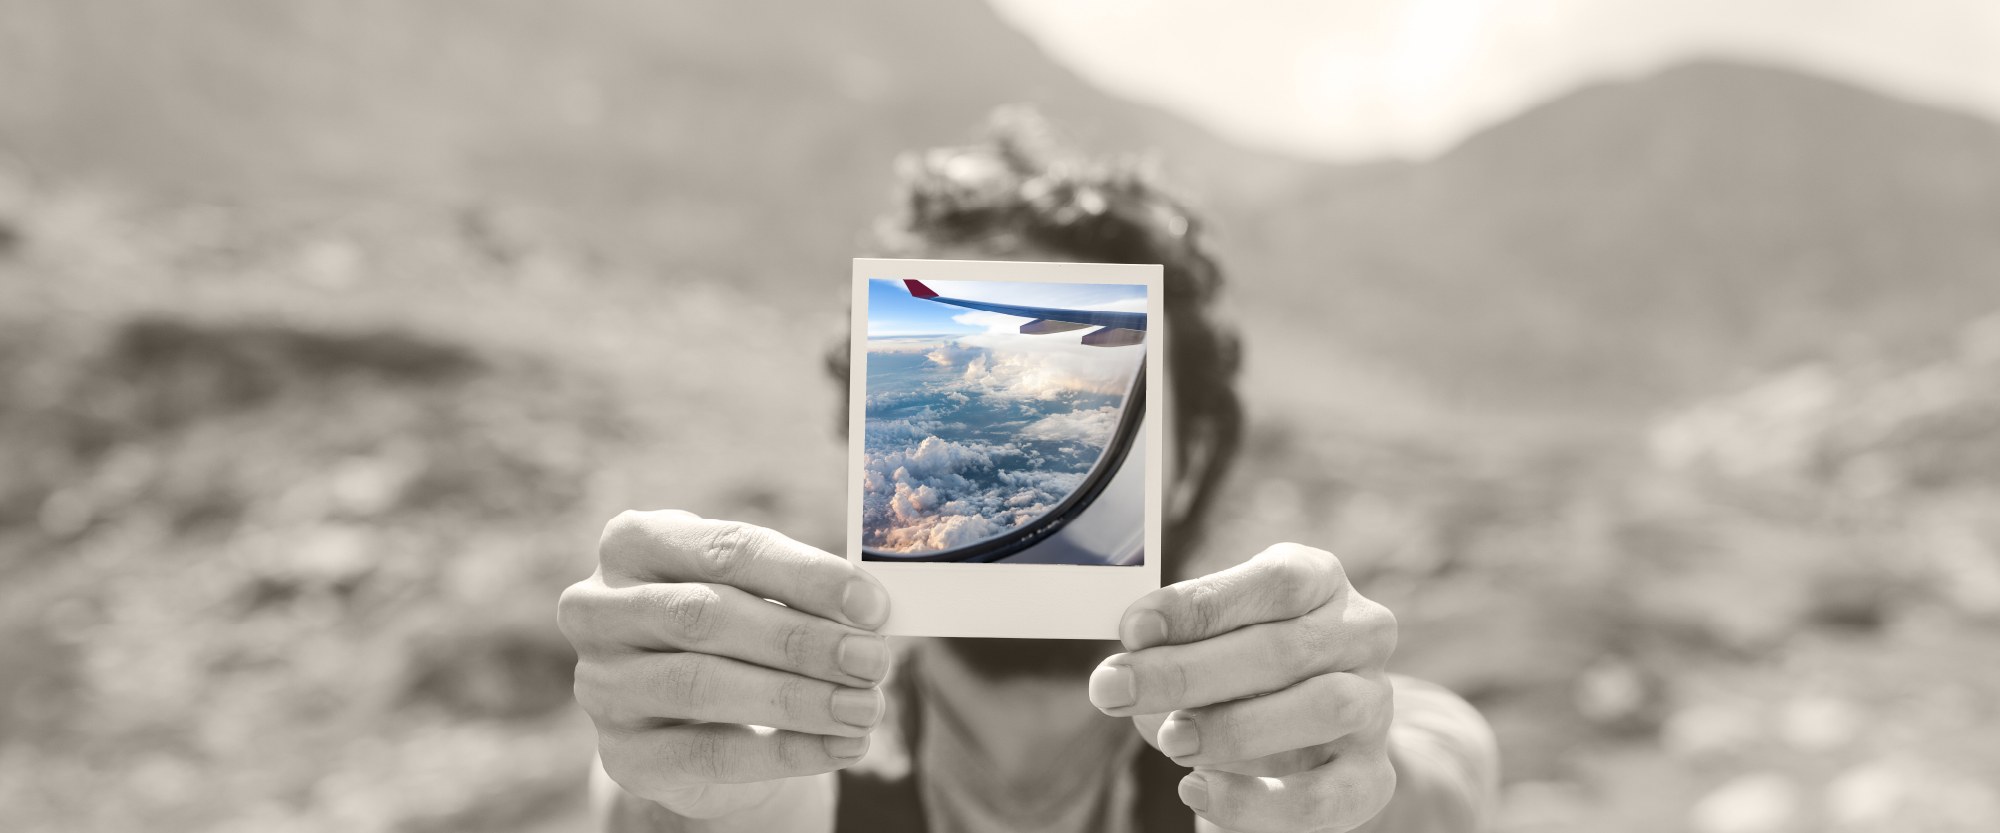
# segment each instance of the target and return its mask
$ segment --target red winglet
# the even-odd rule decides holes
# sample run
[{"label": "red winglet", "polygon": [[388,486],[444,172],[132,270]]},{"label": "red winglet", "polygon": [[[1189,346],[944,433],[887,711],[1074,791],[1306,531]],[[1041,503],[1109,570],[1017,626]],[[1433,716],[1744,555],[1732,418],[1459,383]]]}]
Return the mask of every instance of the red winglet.
[{"label": "red winglet", "polygon": [[938,294],[917,280],[905,279],[905,283],[911,295],[916,298],[922,299],[937,298]]}]

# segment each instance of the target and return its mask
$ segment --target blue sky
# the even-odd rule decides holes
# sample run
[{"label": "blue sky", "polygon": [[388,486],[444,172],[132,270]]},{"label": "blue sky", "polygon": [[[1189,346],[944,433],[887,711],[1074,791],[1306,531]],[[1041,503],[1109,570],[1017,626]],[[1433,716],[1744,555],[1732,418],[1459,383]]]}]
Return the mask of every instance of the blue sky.
[{"label": "blue sky", "polygon": [[[868,333],[871,338],[930,335],[968,335],[987,332],[994,315],[911,297],[900,281],[870,279],[868,301]],[[1144,311],[1144,285],[932,281],[925,283],[941,295],[1001,303],[1080,309],[1118,309]],[[1020,323],[1020,319],[1008,317],[1009,321]]]}]

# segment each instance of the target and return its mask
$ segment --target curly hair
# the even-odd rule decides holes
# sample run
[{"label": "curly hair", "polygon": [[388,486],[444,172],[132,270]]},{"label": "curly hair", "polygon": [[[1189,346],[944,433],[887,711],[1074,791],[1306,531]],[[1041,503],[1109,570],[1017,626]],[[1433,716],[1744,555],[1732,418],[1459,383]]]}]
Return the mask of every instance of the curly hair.
[{"label": "curly hair", "polygon": [[[1164,273],[1167,365],[1173,380],[1169,436],[1182,466],[1170,488],[1164,537],[1180,548],[1192,547],[1199,537],[1206,511],[1236,452],[1244,422],[1235,384],[1241,358],[1238,335],[1214,317],[1214,304],[1224,276],[1201,240],[1202,224],[1185,203],[1163,188],[1146,160],[1130,157],[1090,160],[1066,151],[1041,116],[1021,107],[995,111],[984,140],[968,146],[937,148],[909,153],[899,160],[893,210],[875,226],[877,246],[891,256],[919,256],[941,245],[972,244],[1000,253],[1034,247],[1086,262],[1162,264]],[[838,350],[828,355],[836,374],[846,376],[846,351]]]}]

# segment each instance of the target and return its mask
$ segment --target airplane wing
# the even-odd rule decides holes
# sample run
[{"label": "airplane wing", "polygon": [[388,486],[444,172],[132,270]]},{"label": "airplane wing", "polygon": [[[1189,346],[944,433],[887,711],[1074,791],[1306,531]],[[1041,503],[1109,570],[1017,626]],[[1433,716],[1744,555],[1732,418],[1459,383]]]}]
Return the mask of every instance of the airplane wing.
[{"label": "airplane wing", "polygon": [[1023,334],[1052,334],[1093,327],[1100,328],[1084,335],[1082,343],[1092,346],[1124,346],[1142,343],[1147,326],[1147,315],[1143,313],[1037,307],[994,303],[944,297],[917,280],[906,279],[904,283],[913,297],[966,308],[1032,319],[1019,328]]}]

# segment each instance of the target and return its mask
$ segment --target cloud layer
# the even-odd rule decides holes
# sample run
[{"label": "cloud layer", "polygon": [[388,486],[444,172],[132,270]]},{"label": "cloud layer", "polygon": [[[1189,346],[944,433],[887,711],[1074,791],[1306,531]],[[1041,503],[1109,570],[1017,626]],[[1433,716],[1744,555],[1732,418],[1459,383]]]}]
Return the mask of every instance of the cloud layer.
[{"label": "cloud layer", "polygon": [[949,339],[886,339],[870,343],[864,477],[864,543],[872,548],[896,552],[925,552],[955,548],[999,535],[1053,510],[1081,484],[1114,435],[1143,348],[1089,348],[1075,342],[994,332]]}]

